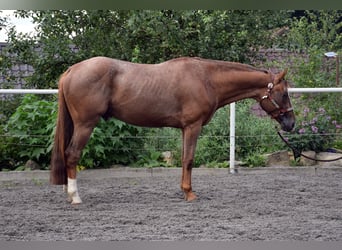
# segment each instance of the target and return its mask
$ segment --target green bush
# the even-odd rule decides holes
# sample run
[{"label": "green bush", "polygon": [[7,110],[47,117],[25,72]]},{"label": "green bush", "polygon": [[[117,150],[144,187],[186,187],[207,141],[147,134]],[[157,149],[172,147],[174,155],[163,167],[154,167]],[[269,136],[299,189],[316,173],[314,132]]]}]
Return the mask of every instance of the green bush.
[{"label": "green bush", "polygon": [[138,161],[134,164],[137,166],[144,166],[142,165],[155,166],[168,166],[160,157],[164,151],[170,151],[172,155],[172,166],[181,166],[181,149],[182,147],[181,132],[179,129],[171,128],[165,128],[142,128],[141,134],[143,138],[143,144],[138,151]]},{"label": "green bush", "polygon": [[142,146],[142,137],[140,136],[141,128],[129,125],[116,119],[111,119],[107,121],[101,120],[93,132],[87,144],[82,153],[82,156],[79,164],[88,168],[107,167],[116,164],[123,164],[128,165],[136,161],[138,157],[138,151]]},{"label": "green bush", "polygon": [[16,167],[16,163],[15,159],[19,153],[16,148],[12,146],[13,145],[14,138],[6,136],[5,134],[4,127],[3,125],[0,125],[0,134],[1,138],[0,143],[0,171],[9,170],[14,170]]},{"label": "green bush", "polygon": [[249,167],[262,167],[266,166],[266,157],[262,154],[260,154],[256,152],[255,152],[245,157],[245,164]]},{"label": "green bush", "polygon": [[36,161],[44,167],[47,167],[50,159],[53,135],[55,124],[57,107],[56,102],[52,102],[41,99],[35,95],[26,95],[22,100],[20,105],[9,119],[4,128],[8,144],[6,148],[6,152],[11,152],[12,157],[15,157],[16,164],[21,164],[30,159]]},{"label": "green bush", "polygon": [[237,104],[236,107],[236,153],[238,158],[243,159],[249,157],[254,154],[261,154],[273,152],[281,149],[285,146],[278,137],[276,132],[277,132],[278,123],[271,119],[269,116],[265,117],[258,117],[251,113],[251,106],[256,102],[251,100],[244,100]]},{"label": "green bush", "polygon": [[[0,162],[10,162],[14,161],[16,167],[23,164],[30,159],[35,161],[43,167],[48,168],[50,161],[53,142],[57,111],[57,102],[44,100],[36,95],[26,95],[22,100],[20,105],[9,119],[7,123],[3,128],[4,131],[0,131],[4,138],[0,144],[1,156]],[[142,129],[129,125],[114,119],[107,121],[101,120],[98,125],[94,130],[88,143],[82,153],[82,157],[79,164],[89,168],[108,166],[115,163],[128,164],[134,162],[137,158],[137,149],[141,147],[142,143],[141,137],[136,137]]]},{"label": "green bush", "polygon": [[133,165],[140,167],[145,167],[149,168],[156,167],[168,167],[172,165],[166,163],[163,159],[163,156],[161,152],[150,150],[150,151],[142,153],[143,154],[138,155],[138,161]]},{"label": "green bush", "polygon": [[297,125],[294,131],[288,134],[288,140],[291,146],[294,147],[297,152],[300,153],[305,150],[311,150],[316,152],[320,152],[325,150],[334,145],[334,141],[337,131],[341,129],[341,125],[337,123],[337,121],[332,119],[326,112],[324,108],[320,108],[316,111],[310,112],[310,108],[305,108],[301,117],[298,117]]},{"label": "green bush", "polygon": [[199,166],[203,164],[207,165],[208,163],[213,162],[220,163],[229,160],[229,106],[218,110],[209,124],[204,127],[203,128],[201,135],[198,141],[197,148],[195,156],[195,166]]}]

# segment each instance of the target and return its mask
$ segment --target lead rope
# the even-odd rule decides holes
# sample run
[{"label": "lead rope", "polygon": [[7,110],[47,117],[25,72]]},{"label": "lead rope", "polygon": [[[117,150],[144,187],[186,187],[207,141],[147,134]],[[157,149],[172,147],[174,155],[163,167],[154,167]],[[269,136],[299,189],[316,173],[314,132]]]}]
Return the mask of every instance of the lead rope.
[{"label": "lead rope", "polygon": [[299,151],[290,145],[288,141],[281,135],[280,131],[277,131],[278,134],[285,144],[294,152],[301,156],[310,160],[322,162],[331,162],[336,161],[342,159],[342,156],[335,159],[326,160],[322,160],[314,158],[308,156],[303,154]]}]

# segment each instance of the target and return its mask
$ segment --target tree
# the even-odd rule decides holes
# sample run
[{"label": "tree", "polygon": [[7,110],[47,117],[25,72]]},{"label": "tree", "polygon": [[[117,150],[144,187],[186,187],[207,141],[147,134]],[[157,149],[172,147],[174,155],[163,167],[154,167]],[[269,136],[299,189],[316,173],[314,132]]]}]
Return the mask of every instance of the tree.
[{"label": "tree", "polygon": [[302,16],[295,17],[291,24],[290,31],[287,37],[284,41],[283,46],[288,48],[291,50],[299,50],[307,52],[313,49],[315,50],[320,49],[327,51],[336,51],[341,50],[342,42],[342,10],[315,10],[313,11],[305,11]]},{"label": "tree", "polygon": [[181,56],[199,56],[209,58],[244,62],[248,62],[249,57],[259,46],[267,46],[272,42],[270,30],[287,24],[291,11],[244,11],[240,10],[220,11],[206,11],[198,10],[194,11],[152,10],[122,10],[118,11],[108,10],[56,10],[28,11],[22,10],[15,13],[20,17],[31,17],[37,26],[37,34],[31,38],[25,35],[19,34],[12,28],[9,33],[9,51],[12,56],[6,63],[2,63],[3,68],[9,67],[9,61],[18,61],[34,66],[35,74],[27,79],[28,86],[43,88],[55,88],[58,77],[69,66],[77,62],[90,57],[99,55],[137,62],[154,63]]},{"label": "tree", "polygon": [[[5,27],[7,20],[7,18],[2,16],[0,16],[0,30],[1,30]],[[3,11],[0,11],[0,15],[2,12]]]}]

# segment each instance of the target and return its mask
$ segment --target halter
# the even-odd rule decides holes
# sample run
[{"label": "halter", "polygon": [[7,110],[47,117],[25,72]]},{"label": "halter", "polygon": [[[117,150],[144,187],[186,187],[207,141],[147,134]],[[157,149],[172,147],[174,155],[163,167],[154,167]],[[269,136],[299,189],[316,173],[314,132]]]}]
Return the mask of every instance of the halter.
[{"label": "halter", "polygon": [[[265,95],[261,98],[260,102],[259,102],[261,107],[265,110],[268,115],[269,115],[274,119],[278,118],[279,116],[283,116],[284,114],[288,112],[293,111],[293,109],[292,107],[285,109],[286,108],[281,108],[279,104],[272,98],[271,93],[274,86],[274,84],[272,83],[268,83],[267,87],[267,91]],[[270,111],[266,111],[263,106],[262,103],[266,100],[267,100],[271,102],[271,104],[276,108]]]}]

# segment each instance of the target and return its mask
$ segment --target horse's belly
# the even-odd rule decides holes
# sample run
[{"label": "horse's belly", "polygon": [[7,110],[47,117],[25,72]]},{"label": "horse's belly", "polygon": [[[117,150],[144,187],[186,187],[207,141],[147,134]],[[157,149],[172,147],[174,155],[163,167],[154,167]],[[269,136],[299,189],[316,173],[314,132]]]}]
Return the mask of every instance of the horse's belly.
[{"label": "horse's belly", "polygon": [[146,103],[140,105],[138,104],[133,106],[127,105],[117,106],[112,109],[111,116],[112,116],[120,120],[133,125],[145,127],[182,127],[181,120],[181,116],[179,111],[172,110],[168,107],[163,105],[146,105]]},{"label": "horse's belly", "polygon": [[120,120],[130,124],[133,125],[145,127],[174,127],[178,128],[182,126],[180,121],[174,117],[170,116],[169,117],[165,116],[154,116],[149,114],[143,113],[139,114],[136,114],[132,116],[125,114],[127,115],[114,115],[114,117]]}]

